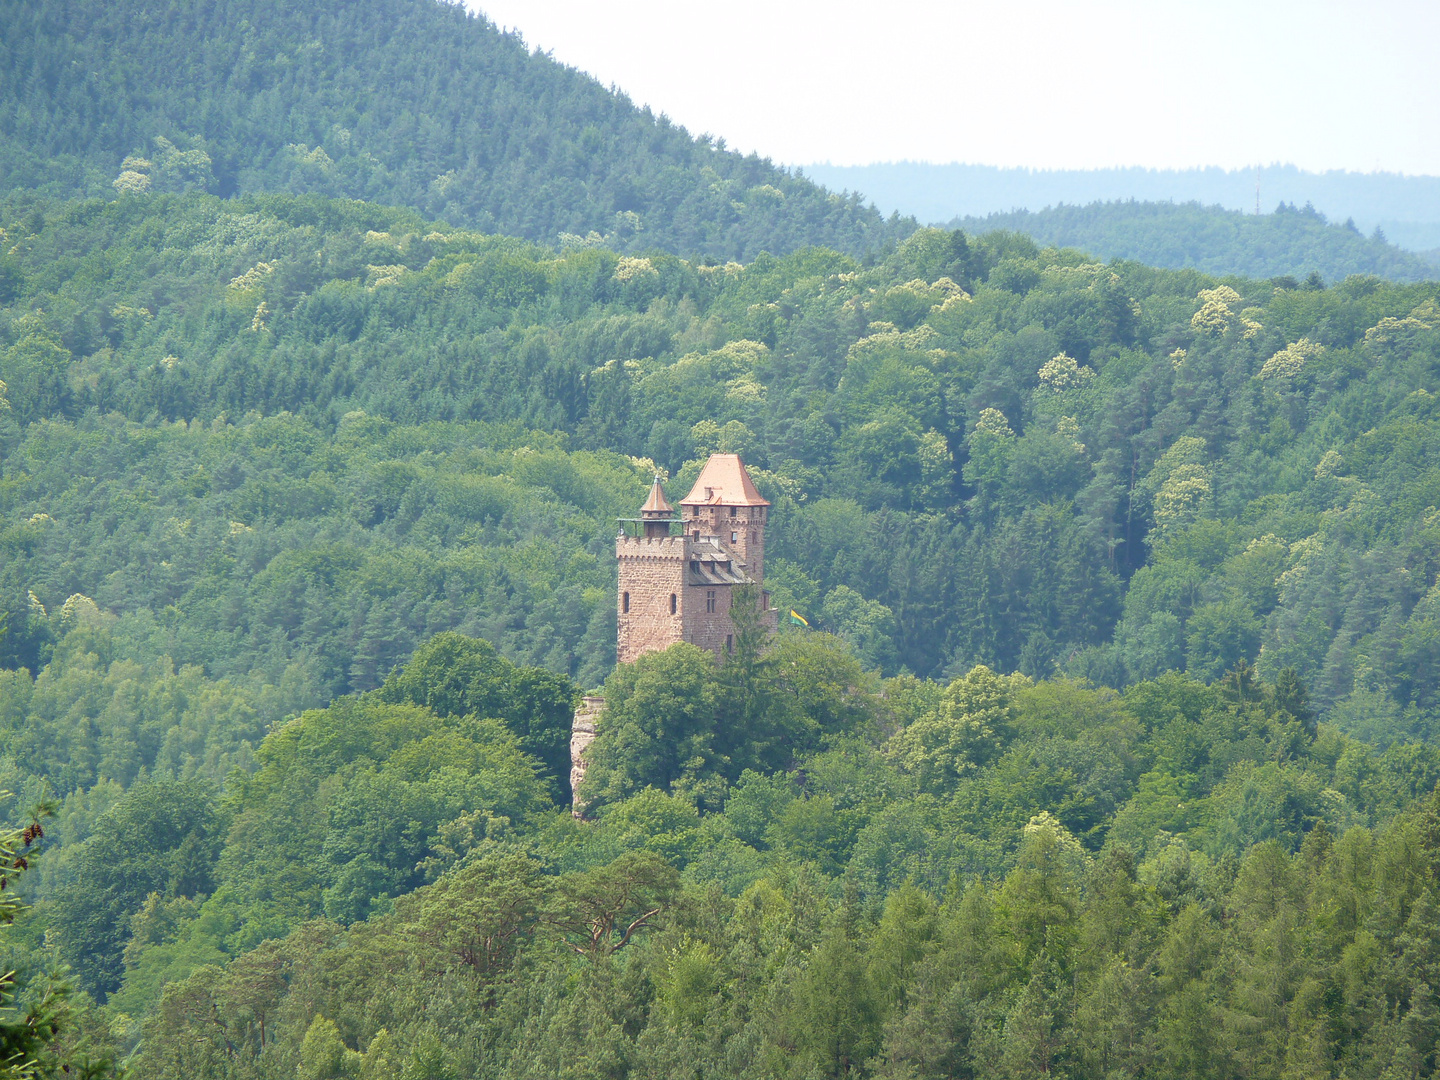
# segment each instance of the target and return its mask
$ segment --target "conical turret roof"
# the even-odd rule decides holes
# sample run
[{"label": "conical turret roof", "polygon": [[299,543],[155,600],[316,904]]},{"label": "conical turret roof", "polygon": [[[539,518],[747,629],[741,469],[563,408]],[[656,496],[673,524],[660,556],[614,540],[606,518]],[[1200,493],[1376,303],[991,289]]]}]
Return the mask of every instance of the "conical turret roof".
[{"label": "conical turret roof", "polygon": [[673,513],[673,507],[668,503],[661,485],[660,477],[656,475],[651,490],[647,499],[641,510],[642,515],[668,515]]}]

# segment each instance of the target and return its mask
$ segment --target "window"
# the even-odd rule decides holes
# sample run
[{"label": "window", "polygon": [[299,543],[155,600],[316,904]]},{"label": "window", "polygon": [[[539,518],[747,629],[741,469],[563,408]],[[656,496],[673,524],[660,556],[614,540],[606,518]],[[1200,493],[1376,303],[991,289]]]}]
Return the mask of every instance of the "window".
[{"label": "window", "polygon": [[671,616],[677,613],[677,595],[672,593],[669,599],[669,609]]},{"label": "window", "polygon": [[751,530],[749,534],[749,543],[754,546],[757,542],[757,535],[755,530]]},{"label": "window", "polygon": [[629,613],[630,609],[630,597],[628,591],[622,593],[622,613]]},{"label": "window", "polygon": [[716,590],[707,590],[706,595],[706,611],[712,613],[716,611]]},{"label": "window", "polygon": [[738,542],[738,532],[732,530],[731,535],[731,543],[733,544]]},{"label": "window", "polygon": [[727,634],[725,646],[727,652],[732,650],[733,644],[733,635]]},{"label": "window", "polygon": [[701,535],[700,530],[693,531],[693,539],[695,542],[699,542]]},{"label": "window", "polygon": [[731,506],[729,509],[729,516],[733,518],[737,516],[737,507]]}]

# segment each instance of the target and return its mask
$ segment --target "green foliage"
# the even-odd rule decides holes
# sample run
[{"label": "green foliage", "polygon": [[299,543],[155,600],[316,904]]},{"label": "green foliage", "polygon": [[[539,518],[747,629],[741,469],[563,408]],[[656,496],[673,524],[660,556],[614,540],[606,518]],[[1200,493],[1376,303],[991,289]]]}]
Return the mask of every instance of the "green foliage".
[{"label": "green foliage", "polygon": [[[1232,284],[1125,264],[1105,267],[1001,233],[979,238],[923,229],[870,268],[820,249],[719,267],[665,256],[540,247],[431,224],[409,211],[310,198],[260,197],[225,202],[190,193],[62,205],[12,218],[24,286],[0,324],[10,386],[0,579],[6,663],[38,673],[70,623],[56,618],[70,596],[91,596],[121,658],[193,666],[244,687],[264,721],[378,684],[422,641],[445,629],[493,640],[500,655],[596,686],[611,668],[611,520],[632,513],[654,462],[683,483],[709,448],[742,448],[774,505],[768,553],[780,598],[853,644],[867,666],[933,675],[986,666],[1045,678],[1060,669],[1116,686],[1185,667],[1211,678],[1240,660],[1297,672],[1313,689],[1317,710],[1399,736],[1424,734],[1439,698],[1428,686],[1430,448],[1429,361],[1435,347],[1434,289],[1351,279],[1327,290]],[[1346,597],[1390,595],[1367,584],[1380,566],[1417,567],[1385,605],[1356,604]],[[526,745],[563,778],[562,740],[553,732]],[[175,291],[155,293],[157,266]]]},{"label": "green foliage", "polygon": [[93,833],[71,855],[71,878],[55,895],[53,919],[60,929],[62,953],[88,989],[100,995],[118,989],[123,973],[123,952],[130,935],[130,916],[150,894],[170,898],[198,898],[213,891],[215,867],[226,824],[215,805],[213,789],[203,781],[182,782],[156,779],[137,783],[97,822]]},{"label": "green foliage", "polygon": [[726,711],[713,654],[682,642],[662,652],[646,654],[633,663],[618,667],[606,683],[606,709],[581,794],[584,801],[596,805],[625,798],[651,786],[667,788],[678,781],[691,786],[722,775],[725,765],[715,744]]},{"label": "green foliage", "polygon": [[[599,244],[739,258],[822,243],[858,254],[903,237],[915,224],[886,219],[855,196],[839,197],[770,162],[724,149],[724,140],[693,136],[670,120],[527,45],[478,14],[431,0],[367,0],[362,4],[331,2],[299,11],[257,0],[229,0],[220,8],[189,2],[162,20],[141,5],[99,3],[63,10],[12,2],[0,7],[5,69],[33,72],[25,83],[7,83],[0,101],[0,190],[39,189],[53,194],[130,199],[156,192],[206,191],[226,195],[281,191],[412,206],[451,222],[583,249]],[[502,259],[473,273],[476,285],[516,302],[536,285]]]},{"label": "green foliage", "polygon": [[256,751],[260,770],[239,780],[232,790],[234,824],[216,873],[222,888],[211,903],[255,908],[247,918],[302,919],[322,915],[345,922],[364,918],[485,842],[531,822],[551,804],[537,762],[522,751],[516,738],[496,719],[441,717],[421,706],[352,699],[306,713],[273,731]]},{"label": "green foliage", "polygon": [[500,718],[517,737],[521,749],[541,761],[555,788],[557,801],[569,802],[570,725],[580,691],[567,679],[540,668],[520,668],[499,655],[490,643],[451,632],[439,634],[417,649],[405,666],[390,675],[376,693],[379,700],[395,703],[408,702],[428,707],[439,716],[455,718],[467,716]]},{"label": "green foliage", "polygon": [[[1356,279],[1302,288],[1090,262],[1016,237],[923,230],[869,264],[816,248],[724,267],[626,247],[547,247],[439,226],[408,210],[290,195],[229,200],[183,191],[83,203],[11,200],[2,220],[19,276],[0,320],[7,409],[0,412],[0,776],[27,799],[56,793],[59,849],[26,888],[39,902],[20,962],[61,951],[147,1076],[792,1075],[1428,1075],[1433,1044],[1434,791],[1440,504],[1434,400],[1440,327],[1435,288]],[[613,519],[631,516],[657,470],[677,495],[711,449],[742,449],[772,507],[766,551],[776,596],[811,620],[766,641],[749,595],[726,662],[684,645],[614,670]],[[577,687],[604,684],[606,700],[576,822],[566,804],[567,726]],[[146,151],[151,184],[225,183],[226,157],[173,131]]]},{"label": "green foliage", "polygon": [[774,772],[805,752],[817,750],[869,727],[878,709],[868,680],[856,659],[824,636],[791,636],[763,654],[751,650],[742,626],[733,655],[719,668],[711,654],[684,642],[618,667],[607,683],[597,739],[586,754],[588,769],[581,796],[586,805],[597,810],[651,788],[681,790],[703,807],[717,809],[724,803],[726,787],[744,774]]},{"label": "green foliage", "polygon": [[1351,222],[1333,225],[1309,205],[1299,209],[1281,202],[1271,214],[1257,215],[1194,203],[1129,201],[1050,206],[1037,212],[1020,211],[954,220],[952,227],[980,230],[1016,230],[1047,246],[1079,248],[1109,259],[1125,259],[1172,269],[1194,269],[1217,275],[1243,275],[1260,278],[1286,276],[1299,280],[1315,273],[1327,281],[1338,281],[1352,274],[1375,275],[1399,281],[1421,281],[1435,276],[1423,257],[1392,246],[1381,236],[1364,237]]},{"label": "green foliage", "polygon": [[[1052,813],[1039,813],[1023,829],[1004,869],[962,885],[895,885],[881,903],[866,904],[853,887],[830,887],[814,869],[780,860],[732,897],[686,880],[654,853],[631,853],[586,869],[554,874],[519,852],[486,854],[350,931],[315,923],[219,969],[206,969],[168,988],[135,1062],[147,1075],[176,1076],[206,1059],[218,1077],[289,1071],[318,1076],[542,1075],[573,1061],[644,1075],[685,1066],[711,1075],[822,1076],[1072,1076],[1391,1075],[1397,1058],[1429,1076],[1424,1050],[1437,1002],[1413,949],[1433,937],[1436,806],[1433,798],[1374,826],[1312,827],[1298,846],[1270,839],[1212,861],[1180,837],[1162,833],[1138,853],[1119,843],[1091,853]],[[1085,703],[1057,684],[1031,687],[1016,696],[1010,738],[1078,737],[1089,727]],[[1208,696],[1206,708],[1244,709],[1217,691],[1173,680],[1136,687],[1136,706],[1182,724],[1193,687]],[[753,806],[759,779],[753,772],[741,786]],[[255,1016],[269,1017],[268,1035],[256,1038]]]},{"label": "green foliage", "polygon": [[889,741],[887,749],[899,769],[914,776],[921,790],[939,793],[948,790],[968,772],[991,761],[1006,738],[1010,735],[1011,719],[1010,699],[1015,691],[1029,682],[1023,675],[1001,677],[979,665],[965,676],[949,683],[935,710],[916,718]]},{"label": "green foliage", "polygon": [[[114,1065],[113,1042],[96,1021],[85,997],[78,998],[63,966],[57,963],[48,941],[43,949],[32,949],[14,939],[33,917],[33,909],[19,896],[23,881],[42,852],[46,832],[42,820],[51,818],[54,806],[42,802],[30,812],[30,822],[22,829],[11,826],[0,829],[0,929],[6,931],[6,971],[0,978],[0,1071],[16,1080],[68,1077],[90,1080],[121,1075]],[[144,851],[128,850],[116,854],[143,860]],[[144,842],[148,838],[131,835],[124,840]],[[4,791],[0,796],[8,801],[12,794]]]},{"label": "green foliage", "polygon": [[[1243,664],[1210,683],[1174,673],[1116,692],[1070,680],[1001,676],[980,665],[948,683],[868,675],[843,640],[796,630],[761,648],[743,633],[724,666],[688,645],[649,655],[613,673],[591,767],[598,780],[586,823],[552,807],[541,762],[522,751],[524,673],[481,641],[441,634],[377,690],[277,724],[254,751],[255,771],[235,770],[218,805],[200,780],[105,781],[68,796],[56,821],[58,883],[43,912],[93,990],[109,990],[108,1021],[146,1075],[377,1077],[552,1074],[564,1060],[653,1072],[699,1063],[716,1076],[748,1069],[778,1076],[1116,1074],[1147,1076],[1324,1069],[1380,1078],[1440,1004],[1414,975],[1375,1022],[1352,1024],[1353,1002],[1385,999],[1434,912],[1437,752],[1415,743],[1378,752],[1317,721],[1303,682],[1291,671],[1269,683]],[[1335,1035],[1313,1039],[1315,1016]],[[1226,551],[1196,555],[1226,566]]]}]

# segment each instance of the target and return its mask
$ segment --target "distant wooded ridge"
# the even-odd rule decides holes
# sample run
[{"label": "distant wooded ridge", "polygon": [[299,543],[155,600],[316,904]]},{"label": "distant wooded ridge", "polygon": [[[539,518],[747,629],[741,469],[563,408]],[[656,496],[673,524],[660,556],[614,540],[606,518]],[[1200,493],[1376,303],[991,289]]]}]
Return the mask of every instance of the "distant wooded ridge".
[{"label": "distant wooded ridge", "polygon": [[1377,233],[1367,237],[1351,222],[1332,224],[1314,208],[1282,204],[1272,213],[1258,215],[1196,203],[1144,202],[1132,201],[1054,206],[1038,212],[1023,211],[957,219],[949,225],[977,234],[1001,229],[1022,233],[1044,246],[1081,249],[1105,259],[1128,259],[1167,269],[1193,269],[1219,275],[1238,275],[1255,278],[1307,278],[1313,274],[1328,282],[1355,275],[1380,277],[1411,283],[1440,277],[1440,251],[1422,254],[1401,250]]},{"label": "distant wooded ridge", "polygon": [[1135,167],[1086,170],[1040,170],[957,163],[939,164],[904,161],[855,166],[811,164],[802,169],[808,177],[832,189],[858,191],[887,214],[896,210],[927,223],[1026,209],[1036,211],[1059,204],[1086,204],[1099,201],[1134,200],[1201,203],[1240,211],[1255,210],[1257,172],[1261,210],[1269,211],[1279,204],[1312,205],[1336,223],[1350,219],[1368,235],[1378,226],[1392,243],[1415,252],[1440,248],[1440,177],[1342,171],[1308,172],[1289,164],[1232,170],[1214,167],[1174,170]]},{"label": "distant wooded ridge", "polygon": [[0,80],[0,190],[66,198],[171,191],[202,191],[227,197],[268,192],[323,195],[411,207],[452,224],[564,246],[603,244],[628,251],[663,251],[743,261],[817,244],[860,256],[905,238],[915,222],[883,219],[873,207],[837,196],[767,160],[726,150],[723,139],[697,136],[574,68],[564,66],[460,7],[431,0],[320,0],[300,6],[265,0],[179,0],[159,7],[136,0],[77,0],[73,3],[0,1],[0,71],[18,76]]}]

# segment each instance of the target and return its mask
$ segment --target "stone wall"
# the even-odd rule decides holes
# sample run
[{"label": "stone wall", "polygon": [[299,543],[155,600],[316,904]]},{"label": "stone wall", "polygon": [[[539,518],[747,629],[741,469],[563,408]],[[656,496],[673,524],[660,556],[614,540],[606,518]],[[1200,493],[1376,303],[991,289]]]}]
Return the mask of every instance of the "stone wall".
[{"label": "stone wall", "polygon": [[[747,573],[757,581],[763,581],[764,561],[764,531],[767,507],[758,506],[703,506],[688,508],[683,527],[687,535],[692,536],[697,533],[718,538],[746,567]],[[735,516],[729,516],[733,508]]]},{"label": "stone wall", "polygon": [[[698,647],[710,650],[723,659],[729,638],[734,635],[734,625],[730,615],[735,586],[698,585],[686,587],[685,609],[686,613],[684,639]],[[772,633],[778,627],[778,613],[771,608],[761,612],[762,622]],[[707,592],[715,592],[716,611],[712,613],[707,610]]]},{"label": "stone wall", "polygon": [[[617,538],[616,555],[618,563],[617,628],[617,662],[632,662],[646,652],[663,650],[685,638],[687,545],[683,537]],[[671,611],[671,596],[675,597],[675,611]]]}]

